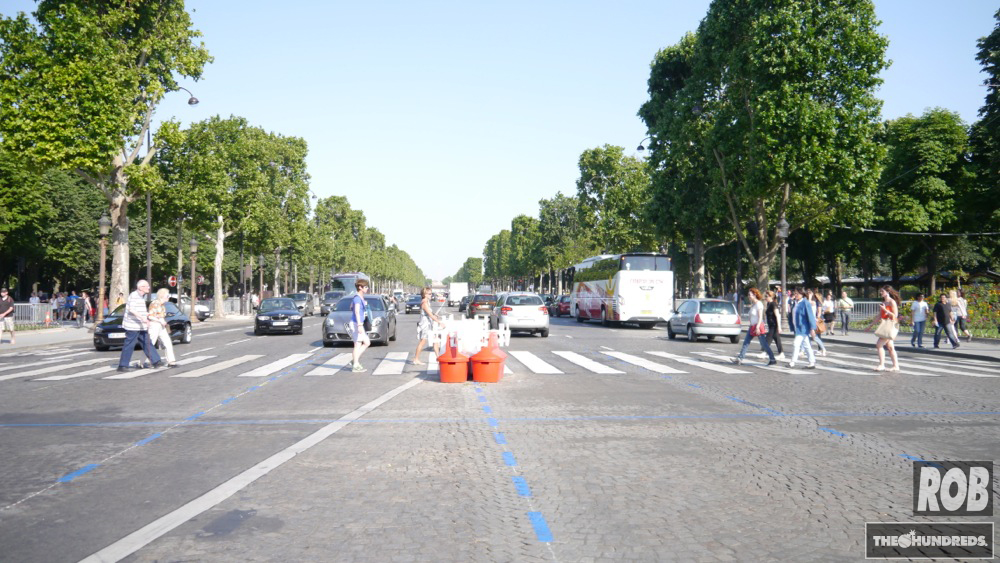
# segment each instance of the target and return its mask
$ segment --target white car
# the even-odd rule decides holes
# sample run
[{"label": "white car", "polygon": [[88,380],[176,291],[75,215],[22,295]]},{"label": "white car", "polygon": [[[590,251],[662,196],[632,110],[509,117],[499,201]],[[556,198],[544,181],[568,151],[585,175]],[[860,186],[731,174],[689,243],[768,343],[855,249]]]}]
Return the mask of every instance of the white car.
[{"label": "white car", "polygon": [[[171,293],[169,300],[173,302],[186,314],[190,316],[191,304],[191,299],[187,295],[181,296],[178,300],[178,295],[175,293]],[[204,321],[208,318],[213,316],[213,314],[209,308],[201,302],[195,303],[195,316],[200,321]]]},{"label": "white car", "polygon": [[512,331],[525,331],[533,333],[538,333],[543,337],[549,337],[549,312],[542,299],[538,294],[527,292],[510,292],[501,295],[497,301],[490,315],[490,326],[494,328],[505,326]]},{"label": "white car", "polygon": [[742,330],[741,321],[734,304],[729,301],[717,299],[689,299],[682,303],[667,323],[667,331],[669,339],[674,339],[678,334],[687,336],[689,341],[694,342],[700,336],[704,336],[712,341],[716,336],[729,338],[731,343],[737,343]]}]

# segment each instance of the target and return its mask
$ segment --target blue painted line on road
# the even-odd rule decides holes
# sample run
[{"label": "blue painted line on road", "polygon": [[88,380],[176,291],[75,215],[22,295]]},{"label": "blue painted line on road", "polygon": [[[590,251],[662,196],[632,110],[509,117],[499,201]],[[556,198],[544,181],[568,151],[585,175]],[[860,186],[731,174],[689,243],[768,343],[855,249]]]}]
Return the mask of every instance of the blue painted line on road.
[{"label": "blue painted line on road", "polygon": [[845,437],[846,435],[847,434],[825,427],[819,427],[820,430],[824,431],[837,436],[841,437]]},{"label": "blue painted line on road", "polygon": [[69,482],[76,478],[93,470],[100,466],[99,464],[89,464],[80,469],[65,475],[57,479],[58,482],[64,483]]},{"label": "blue painted line on road", "polygon": [[163,435],[160,433],[155,433],[150,436],[142,440],[138,441],[135,445],[140,446],[147,444],[158,438]]},{"label": "blue painted line on road", "polygon": [[512,477],[513,482],[516,490],[519,496],[526,497],[531,497],[532,495],[529,487],[523,477]]},{"label": "blue painted line on road", "polygon": [[487,405],[483,405],[482,408],[485,414],[492,414],[492,412],[493,412],[491,407]]},{"label": "blue painted line on road", "polygon": [[484,396],[479,396],[478,399],[481,402],[487,402],[487,398]]},{"label": "blue painted line on road", "polygon": [[497,444],[503,445],[507,444],[507,441],[505,435],[501,432],[495,432],[494,434],[494,438]]},{"label": "blue painted line on road", "polygon": [[260,389],[260,388],[261,387],[256,385],[249,388],[248,387],[248,391],[254,391]]},{"label": "blue painted line on road", "polygon": [[912,456],[908,454],[898,454],[899,456],[912,461],[919,461],[923,462],[928,461],[918,457]]},{"label": "blue painted line on road", "polygon": [[483,389],[479,387],[475,387],[474,389],[476,393],[483,393]]},{"label": "blue painted line on road", "polygon": [[491,417],[486,419],[488,425],[492,427],[497,427],[499,424],[497,419]]},{"label": "blue painted line on road", "polygon": [[517,466],[517,462],[512,452],[503,452],[502,456],[506,465],[509,466]]},{"label": "blue painted line on road", "polygon": [[184,419],[189,421],[194,420],[205,414],[205,411],[194,414],[186,419]]},{"label": "blue painted line on road", "polygon": [[527,514],[535,531],[538,541],[545,542],[552,542],[553,538],[552,534],[543,515],[539,512],[528,512]]},{"label": "blue painted line on road", "polygon": [[230,397],[226,399],[225,399],[220,403],[224,405],[230,403],[236,400],[236,397]]},{"label": "blue painted line on road", "polygon": [[690,383],[689,383],[686,385],[696,388],[702,388],[701,386],[696,384]]}]

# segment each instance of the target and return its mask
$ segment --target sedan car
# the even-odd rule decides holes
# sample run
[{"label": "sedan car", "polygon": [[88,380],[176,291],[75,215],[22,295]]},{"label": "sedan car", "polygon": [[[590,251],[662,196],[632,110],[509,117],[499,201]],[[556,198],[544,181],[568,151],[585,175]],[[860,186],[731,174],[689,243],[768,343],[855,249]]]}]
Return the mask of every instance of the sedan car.
[{"label": "sedan car", "polygon": [[705,336],[712,340],[717,336],[728,337],[731,343],[737,343],[742,329],[740,317],[737,312],[735,305],[730,301],[718,299],[690,299],[683,302],[667,322],[667,331],[669,339],[673,339],[679,334],[686,334],[689,341],[694,342],[700,336]]},{"label": "sedan car", "polygon": [[[373,344],[387,345],[389,341],[396,341],[396,310],[388,305],[381,295],[370,295],[365,297],[366,304],[372,327],[367,333]],[[330,347],[339,342],[348,343],[353,342],[353,336],[350,327],[353,314],[351,310],[353,295],[341,299],[322,325],[323,346]]]},{"label": "sedan car", "polygon": [[328,315],[333,309],[337,302],[345,295],[345,291],[330,291],[325,293],[321,301],[320,308],[320,314],[324,316]]},{"label": "sedan car", "polygon": [[422,299],[420,295],[411,295],[407,300],[405,304],[405,313],[408,314],[412,312],[419,312],[421,307]]},{"label": "sedan car", "polygon": [[[94,328],[93,342],[96,350],[105,351],[113,347],[121,347],[125,339],[125,330],[122,326],[125,304],[118,307],[108,315],[104,317],[103,321]],[[188,344],[192,341],[192,334],[190,318],[184,313],[172,302],[165,303],[166,315],[172,341]]]},{"label": "sedan car", "polygon": [[570,314],[570,295],[563,295],[554,299],[548,307],[549,308],[550,316],[560,317],[564,315],[569,316]]},{"label": "sedan car", "polygon": [[254,335],[276,332],[287,332],[301,335],[303,328],[302,315],[292,299],[284,297],[282,298],[267,298],[261,301],[260,305],[255,318]]},{"label": "sedan car", "polygon": [[495,328],[506,327],[512,331],[525,331],[533,333],[537,333],[546,338],[549,334],[549,312],[542,299],[538,294],[526,292],[510,292],[502,295],[497,302],[490,317],[490,327]]},{"label": "sedan car", "polygon": [[459,312],[467,311],[466,310],[471,297],[468,296],[463,296],[459,304],[458,311]]},{"label": "sedan car", "polygon": [[490,315],[493,308],[497,301],[497,296],[493,294],[476,294],[470,301],[467,308],[467,318],[474,318],[478,315]]},{"label": "sedan car", "polygon": [[[169,298],[170,302],[177,304],[178,308],[187,314],[189,314],[191,310],[191,301],[189,296],[185,295],[181,296],[179,301],[176,293],[171,293]],[[195,304],[195,312],[196,318],[200,321],[204,321],[213,316],[212,312],[204,303],[200,301]]]},{"label": "sedan car", "polygon": [[297,293],[287,294],[285,297],[293,300],[297,308],[303,316],[307,315],[311,316],[315,315],[315,304],[313,294],[302,292],[304,293]]}]

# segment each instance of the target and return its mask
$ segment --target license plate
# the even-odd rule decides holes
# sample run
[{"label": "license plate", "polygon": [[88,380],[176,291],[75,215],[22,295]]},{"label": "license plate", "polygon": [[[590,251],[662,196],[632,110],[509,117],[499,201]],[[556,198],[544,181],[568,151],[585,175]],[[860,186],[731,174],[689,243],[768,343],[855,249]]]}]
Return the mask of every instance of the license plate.
[{"label": "license plate", "polygon": [[643,310],[642,309],[641,314],[647,315],[651,315],[652,313],[652,311],[650,310]]},{"label": "license plate", "polygon": [[272,321],[272,326],[286,326],[288,325],[288,321],[274,321],[273,323]]},{"label": "license plate", "polygon": [[111,333],[107,334],[108,338],[119,339],[124,339],[126,336],[126,334],[121,332],[114,332],[116,333]]}]

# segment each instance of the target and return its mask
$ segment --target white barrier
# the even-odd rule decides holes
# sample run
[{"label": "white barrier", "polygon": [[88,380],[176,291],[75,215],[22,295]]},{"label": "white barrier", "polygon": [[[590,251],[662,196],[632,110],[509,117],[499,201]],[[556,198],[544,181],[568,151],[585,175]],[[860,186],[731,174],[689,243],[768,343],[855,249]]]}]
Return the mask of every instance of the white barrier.
[{"label": "white barrier", "polygon": [[441,322],[435,324],[430,340],[432,345],[438,345],[443,354],[448,342],[448,338],[455,335],[458,351],[467,356],[471,356],[477,353],[488,344],[490,334],[494,332],[497,336],[498,345],[502,347],[510,345],[510,330],[505,325],[499,329],[490,329],[488,317],[480,315],[473,319],[460,318],[456,319],[452,314],[440,316]]}]

